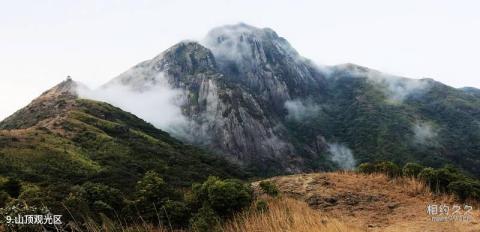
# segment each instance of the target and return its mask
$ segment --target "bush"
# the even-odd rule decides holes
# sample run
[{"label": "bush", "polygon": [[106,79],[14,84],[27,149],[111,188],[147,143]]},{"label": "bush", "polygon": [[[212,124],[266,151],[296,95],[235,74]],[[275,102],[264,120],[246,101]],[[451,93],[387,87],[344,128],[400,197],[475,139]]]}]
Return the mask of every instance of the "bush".
[{"label": "bush", "polygon": [[18,197],[18,199],[28,204],[29,205],[34,205],[39,206],[47,204],[49,199],[46,198],[48,198],[46,193],[42,191],[39,187],[35,186],[30,186],[26,185],[28,186],[23,186],[23,190],[21,194]]},{"label": "bush", "polygon": [[376,172],[378,172],[386,174],[388,177],[393,178],[400,176],[401,176],[401,171],[399,167],[399,166],[392,162],[388,161],[385,161],[375,164],[375,168]]},{"label": "bush", "polygon": [[[101,213],[109,217],[115,216],[115,211],[119,211],[123,208],[124,204],[124,200],[120,191],[119,190],[100,183],[94,183],[88,182],[79,187],[74,187],[72,190],[74,191],[65,199],[67,207],[75,207],[72,209],[76,209],[80,210],[81,208],[89,213],[93,213],[95,218]],[[86,209],[82,208],[85,207]]]},{"label": "bush", "polygon": [[468,177],[463,174],[458,170],[451,166],[446,166],[436,170],[432,168],[427,168],[423,169],[419,176],[420,179],[429,185],[430,189],[438,193],[451,193],[456,195],[460,201],[464,201],[469,198],[476,199],[480,199],[480,182],[472,179]]},{"label": "bush", "polygon": [[75,219],[77,220],[81,219],[85,217],[90,217],[95,215],[91,215],[92,212],[91,212],[87,201],[81,196],[80,191],[81,186],[77,186],[72,189],[73,190],[62,202],[64,206],[68,209],[70,213],[64,216],[71,220]]},{"label": "bush", "polygon": [[190,223],[192,231],[199,232],[220,232],[221,219],[218,216],[209,206],[205,205],[191,218]]},{"label": "bush", "polygon": [[168,224],[179,228],[188,226],[189,221],[190,217],[190,210],[187,206],[185,202],[169,200],[168,200],[164,202],[163,207],[160,211],[161,219],[164,223],[168,221]]},{"label": "bush", "polygon": [[141,180],[137,182],[136,189],[136,195],[137,199],[143,202],[151,205],[155,204],[159,206],[166,200],[173,195],[173,190],[170,189],[161,177],[160,175],[153,171],[148,171]]},{"label": "bush", "polygon": [[275,197],[279,195],[279,191],[276,185],[273,183],[269,181],[261,181],[259,185],[263,192],[270,196]]},{"label": "bush", "polygon": [[451,182],[447,187],[449,191],[457,196],[460,201],[464,201],[469,198],[478,198],[478,196],[475,188],[473,183],[466,181],[454,181],[456,182]]},{"label": "bush", "polygon": [[451,167],[447,167],[436,170],[432,168],[425,168],[419,173],[418,177],[423,181],[428,184],[431,190],[438,193],[447,192],[448,188],[447,187],[450,183],[459,180],[466,179],[466,177],[462,175],[455,169]]},{"label": "bush", "polygon": [[361,164],[357,167],[357,171],[361,173],[370,174],[376,172],[375,167],[376,166],[370,163],[363,163]]},{"label": "bush", "polygon": [[416,178],[424,168],[422,165],[415,163],[406,163],[402,170],[403,175],[407,177],[412,177]]},{"label": "bush", "polygon": [[372,173],[376,172],[383,173],[392,178],[400,176],[411,177],[417,178],[426,183],[429,187],[431,191],[438,193],[453,193],[462,201],[468,199],[466,198],[480,199],[480,181],[474,180],[466,176],[453,166],[449,165],[439,169],[435,169],[430,167],[425,168],[421,165],[416,163],[408,163],[401,169],[395,164],[388,161],[384,161],[376,164],[364,163],[358,166],[357,171],[361,173]]},{"label": "bush", "polygon": [[256,206],[255,206],[257,211],[264,212],[266,212],[268,209],[268,203],[264,200],[259,200],[256,202]]},{"label": "bush", "polygon": [[434,189],[440,192],[447,192],[448,190],[448,186],[449,184],[458,180],[466,179],[464,176],[460,175],[458,171],[449,167],[438,169],[435,171],[436,185],[435,187],[434,185]]},{"label": "bush", "polygon": [[436,172],[433,168],[429,167],[428,167],[426,168],[425,168],[419,173],[418,178],[426,183],[430,188],[430,189],[435,191],[437,183],[436,176]]},{"label": "bush", "polygon": [[[184,218],[187,214],[187,208],[179,202],[173,201],[182,197],[176,195],[174,191],[168,186],[160,176],[160,175],[153,171],[148,171],[141,180],[137,182],[136,191],[136,197],[135,201],[138,209],[141,212],[143,219],[149,222],[158,222],[158,215],[161,215],[162,222],[166,225],[170,225],[166,221],[174,221],[175,226],[179,226],[186,225],[185,221],[189,220]],[[165,210],[167,209],[173,211],[169,213],[167,210],[167,214],[172,214],[172,217],[165,215]],[[179,215],[179,219],[175,217]]]},{"label": "bush", "polygon": [[191,204],[195,207],[209,206],[219,216],[225,218],[231,216],[235,213],[247,207],[251,204],[253,197],[253,192],[249,185],[241,183],[240,181],[234,180],[221,180],[216,177],[210,177],[202,184],[195,184],[192,188],[192,195]]},{"label": "bush", "polygon": [[0,190],[2,190],[8,193],[11,197],[16,198],[20,195],[21,189],[21,184],[19,180],[10,178],[0,186]]},{"label": "bush", "polygon": [[395,178],[401,176],[401,169],[395,163],[388,161],[382,161],[384,162],[379,162],[375,164],[367,163],[363,163],[358,166],[357,169],[358,172],[367,174],[376,173],[382,173],[386,175],[391,178]]}]

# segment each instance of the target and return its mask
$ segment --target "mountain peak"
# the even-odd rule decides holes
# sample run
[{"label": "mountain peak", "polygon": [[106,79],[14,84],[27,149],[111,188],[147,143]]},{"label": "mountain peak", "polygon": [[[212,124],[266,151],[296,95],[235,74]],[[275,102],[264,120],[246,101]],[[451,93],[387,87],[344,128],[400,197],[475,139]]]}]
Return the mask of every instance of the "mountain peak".
[{"label": "mountain peak", "polygon": [[213,29],[209,32],[203,41],[204,45],[211,50],[219,64],[225,63],[229,64],[234,63],[241,69],[246,70],[250,70],[269,65],[275,65],[281,60],[287,58],[287,59],[296,60],[300,57],[296,50],[290,45],[286,39],[278,36],[276,32],[269,28],[259,28],[242,23],[222,26]]},{"label": "mountain peak", "polygon": [[276,32],[269,28],[259,28],[243,23],[239,23],[237,24],[220,26],[212,29],[207,35],[207,39],[213,39],[217,41],[217,42],[221,42],[227,39],[236,39],[241,40],[249,38],[254,38],[258,40],[267,39],[275,39],[279,38]]},{"label": "mountain peak", "polygon": [[36,100],[42,99],[43,100],[61,97],[62,98],[76,98],[77,96],[76,89],[82,85],[76,82],[69,76],[68,75],[67,79],[58,84],[50,89],[46,91],[38,98]]},{"label": "mountain peak", "polygon": [[213,55],[210,50],[205,47],[197,42],[193,41],[183,41],[176,44],[164,52],[160,55],[163,60],[165,64],[172,63],[178,65],[183,65],[189,70],[185,70],[192,73],[199,69],[209,68],[215,68],[216,64]]},{"label": "mountain peak", "polygon": [[38,98],[35,99],[29,104],[4,120],[0,124],[0,129],[22,129],[31,127],[36,125],[43,120],[50,119],[61,116],[73,106],[75,101],[78,97],[76,88],[83,87],[83,85],[74,81],[68,76],[67,79],[41,94]]},{"label": "mountain peak", "polygon": [[143,91],[152,85],[155,85],[164,81],[163,79],[164,75],[172,77],[171,83],[179,81],[176,79],[184,79],[186,75],[185,74],[194,75],[203,72],[211,71],[216,69],[216,63],[215,58],[210,50],[199,43],[194,41],[183,41],[174,45],[152,59],[144,61],[136,65],[129,70],[121,74],[103,86],[104,87],[117,84],[124,85],[128,85],[133,89]]}]

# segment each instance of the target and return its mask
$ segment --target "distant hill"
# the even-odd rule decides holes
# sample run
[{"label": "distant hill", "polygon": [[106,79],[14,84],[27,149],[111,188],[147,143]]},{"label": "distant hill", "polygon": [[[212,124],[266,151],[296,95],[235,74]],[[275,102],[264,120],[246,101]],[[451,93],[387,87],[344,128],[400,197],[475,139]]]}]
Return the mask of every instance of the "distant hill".
[{"label": "distant hill", "polygon": [[477,97],[480,97],[480,89],[475,88],[471,87],[465,87],[460,89],[467,93]]}]

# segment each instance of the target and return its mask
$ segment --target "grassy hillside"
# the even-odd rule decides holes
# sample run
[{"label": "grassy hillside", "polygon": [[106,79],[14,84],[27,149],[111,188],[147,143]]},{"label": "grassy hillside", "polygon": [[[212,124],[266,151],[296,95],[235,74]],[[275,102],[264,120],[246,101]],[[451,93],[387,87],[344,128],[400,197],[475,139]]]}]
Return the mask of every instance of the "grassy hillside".
[{"label": "grassy hillside", "polygon": [[187,186],[194,181],[202,180],[210,175],[229,176],[237,176],[241,175],[225,161],[203,151],[184,144],[171,137],[166,133],[157,129],[138,118],[108,104],[87,100],[75,100],[75,106],[64,115],[49,122],[48,125],[16,130],[6,130],[0,131],[0,174],[39,184],[48,184],[59,183],[78,184],[87,180],[104,183],[114,187],[127,190],[133,187],[137,180],[148,170],[154,170],[162,174],[168,182],[180,186]]}]

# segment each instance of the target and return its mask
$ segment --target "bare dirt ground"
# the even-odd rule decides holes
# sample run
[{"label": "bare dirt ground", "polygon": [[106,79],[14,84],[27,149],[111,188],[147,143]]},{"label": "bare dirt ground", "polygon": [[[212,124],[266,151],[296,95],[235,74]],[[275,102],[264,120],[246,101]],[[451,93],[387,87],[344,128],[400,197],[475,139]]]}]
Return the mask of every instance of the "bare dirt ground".
[{"label": "bare dirt ground", "polygon": [[453,205],[460,205],[463,209],[455,215],[465,215],[465,204],[456,202],[454,197],[444,195],[436,196],[429,191],[422,183],[411,179],[390,179],[382,175],[368,175],[344,172],[346,173],[325,173],[305,174],[277,177],[268,179],[276,184],[284,195],[304,201],[312,208],[330,217],[338,219],[352,227],[365,231],[430,231],[441,232],[460,231],[475,232],[480,231],[480,215],[478,203],[469,203],[473,208],[470,221],[459,221],[437,222],[432,221],[432,216],[439,217],[447,216],[447,213],[432,215],[427,214],[427,205],[439,205],[444,204],[450,207],[449,217],[453,215]]}]

